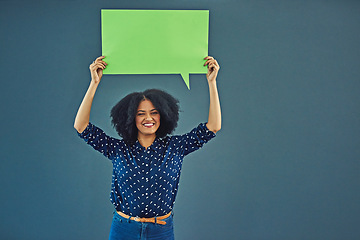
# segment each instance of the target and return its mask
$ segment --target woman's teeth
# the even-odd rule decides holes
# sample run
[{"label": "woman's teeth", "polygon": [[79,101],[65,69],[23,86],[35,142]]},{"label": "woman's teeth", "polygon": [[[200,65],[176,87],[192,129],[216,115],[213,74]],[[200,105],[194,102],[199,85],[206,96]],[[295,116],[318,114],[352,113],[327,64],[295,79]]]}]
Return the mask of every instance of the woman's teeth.
[{"label": "woman's teeth", "polygon": [[145,123],[144,126],[146,127],[150,127],[154,125],[154,123]]}]

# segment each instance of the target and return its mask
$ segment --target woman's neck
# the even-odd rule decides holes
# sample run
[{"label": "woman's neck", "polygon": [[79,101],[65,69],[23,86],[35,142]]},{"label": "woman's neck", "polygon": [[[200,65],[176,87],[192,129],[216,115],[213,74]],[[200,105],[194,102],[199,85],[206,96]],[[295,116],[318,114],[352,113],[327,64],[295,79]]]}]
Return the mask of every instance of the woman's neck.
[{"label": "woman's neck", "polygon": [[141,145],[147,149],[150,145],[151,146],[154,141],[156,137],[155,133],[150,135],[138,135],[138,140]]}]

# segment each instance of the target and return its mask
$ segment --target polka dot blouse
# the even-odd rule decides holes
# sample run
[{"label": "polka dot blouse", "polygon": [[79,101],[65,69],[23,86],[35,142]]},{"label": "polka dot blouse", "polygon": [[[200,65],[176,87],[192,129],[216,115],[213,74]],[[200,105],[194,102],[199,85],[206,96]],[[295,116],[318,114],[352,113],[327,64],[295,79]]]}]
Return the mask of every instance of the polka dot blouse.
[{"label": "polka dot blouse", "polygon": [[126,144],[123,140],[116,139],[105,134],[103,130],[90,123],[87,127],[79,136],[85,140],[88,144],[111,160],[113,165],[113,170],[110,199],[117,210],[131,216],[144,217],[152,217],[164,215],[172,210],[178,189],[179,181],[183,159],[188,154],[200,148],[216,135],[206,127],[206,124],[202,123],[187,134],[175,136],[167,136],[163,138],[156,138],[152,145],[146,149],[138,141],[131,145]]}]

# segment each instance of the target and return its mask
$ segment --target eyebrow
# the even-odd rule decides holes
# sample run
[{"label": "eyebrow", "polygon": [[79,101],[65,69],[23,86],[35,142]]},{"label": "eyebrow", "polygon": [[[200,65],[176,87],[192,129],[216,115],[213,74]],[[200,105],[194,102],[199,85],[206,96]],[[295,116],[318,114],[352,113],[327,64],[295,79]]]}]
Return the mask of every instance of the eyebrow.
[{"label": "eyebrow", "polygon": [[[150,112],[155,111],[159,111],[157,109],[154,109],[150,110]],[[146,112],[143,110],[139,110],[136,112]]]}]

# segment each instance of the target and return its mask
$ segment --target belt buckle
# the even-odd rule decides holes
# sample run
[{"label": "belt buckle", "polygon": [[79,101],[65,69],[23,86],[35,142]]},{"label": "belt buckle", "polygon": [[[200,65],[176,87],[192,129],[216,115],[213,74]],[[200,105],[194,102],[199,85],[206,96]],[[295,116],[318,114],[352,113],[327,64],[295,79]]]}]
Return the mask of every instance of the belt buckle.
[{"label": "belt buckle", "polygon": [[134,217],[134,221],[140,222],[139,221],[140,218],[139,217]]}]

